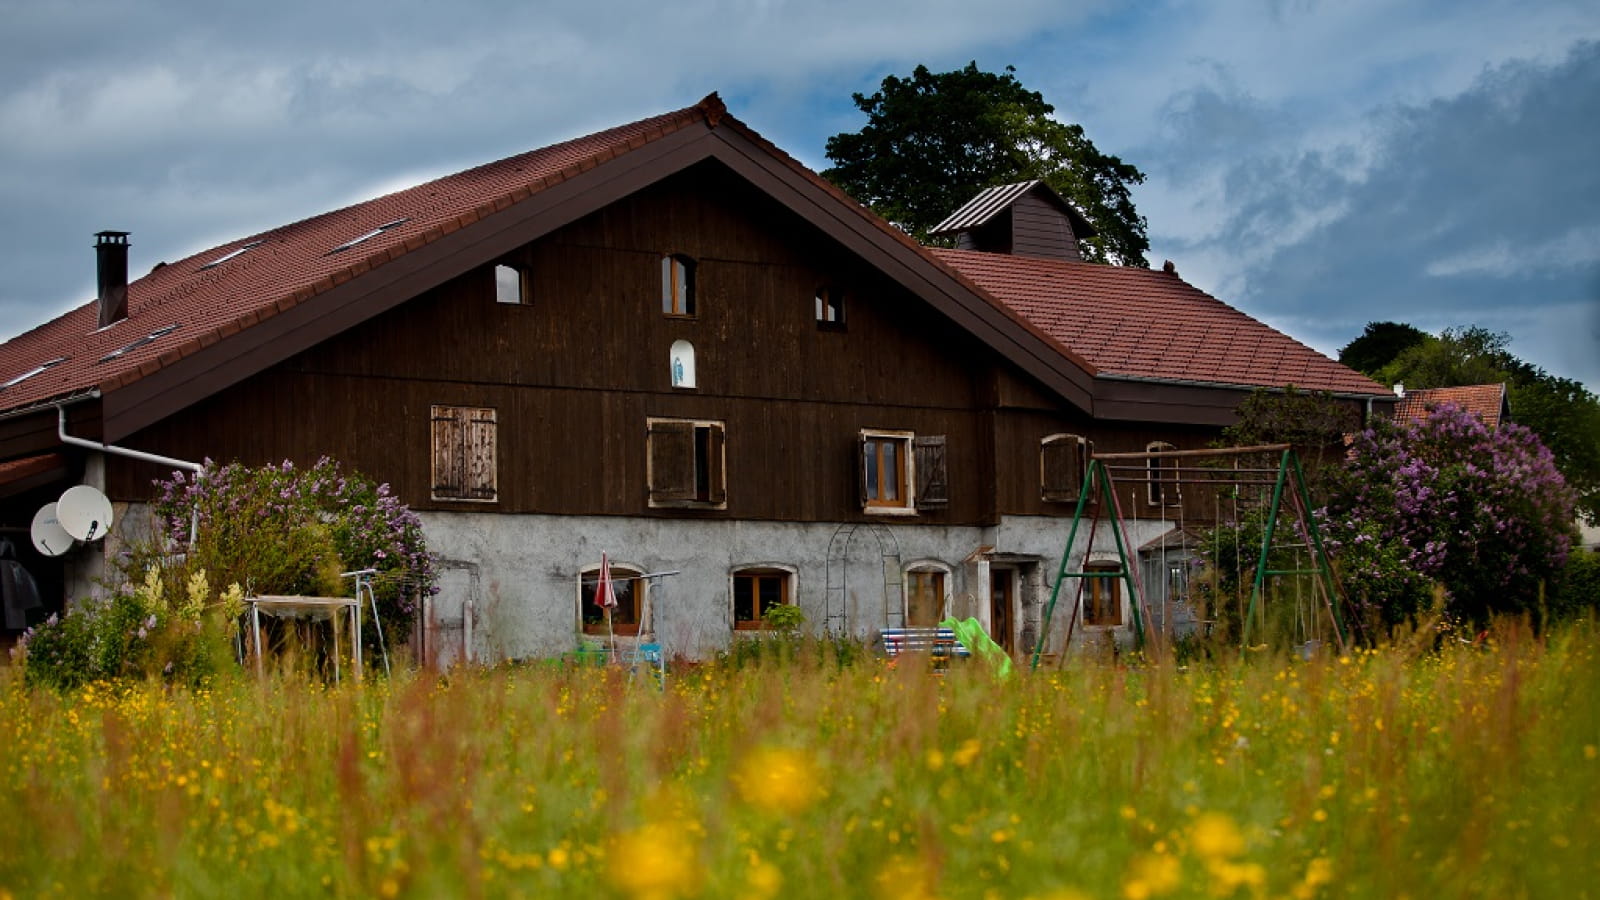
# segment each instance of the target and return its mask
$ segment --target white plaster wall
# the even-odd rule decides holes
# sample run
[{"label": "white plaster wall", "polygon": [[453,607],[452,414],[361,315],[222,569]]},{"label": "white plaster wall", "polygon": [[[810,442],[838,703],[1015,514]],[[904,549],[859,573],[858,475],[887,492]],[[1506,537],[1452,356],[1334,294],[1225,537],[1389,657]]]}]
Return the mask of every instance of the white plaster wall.
[{"label": "white plaster wall", "polygon": [[[822,633],[830,605],[847,604],[847,632],[864,640],[885,624],[898,624],[903,595],[900,571],[890,577],[892,610],[886,616],[883,562],[875,535],[863,525],[850,542],[848,562],[828,558],[839,524],[580,516],[506,515],[491,513],[420,512],[430,547],[448,568],[461,572],[475,568],[477,579],[458,574],[441,580],[437,608],[450,611],[471,607],[470,658],[482,662],[557,655],[573,650],[578,641],[576,580],[581,569],[597,566],[604,550],[613,562],[649,572],[678,572],[653,581],[649,589],[656,636],[667,652],[700,659],[725,648],[733,638],[729,577],[735,569],[779,564],[796,569],[795,597],[813,633]],[[978,614],[988,603],[987,569],[972,558],[980,547],[1042,557],[1019,590],[1024,635],[1032,639],[1054,580],[1071,521],[1045,517],[1008,517],[996,528],[932,526],[893,520],[877,525],[891,537],[885,549],[898,549],[899,566],[934,560],[948,568],[949,613],[961,616]],[[1134,548],[1170,528],[1165,522],[1128,522],[1129,539]],[[1061,601],[1052,625],[1048,651],[1058,652],[1065,637],[1070,600]],[[1091,551],[1115,554],[1113,535],[1102,525]],[[1079,567],[1089,548],[1086,522],[1080,530],[1074,564]],[[1116,636],[1128,640],[1132,629],[1122,628]]]}]

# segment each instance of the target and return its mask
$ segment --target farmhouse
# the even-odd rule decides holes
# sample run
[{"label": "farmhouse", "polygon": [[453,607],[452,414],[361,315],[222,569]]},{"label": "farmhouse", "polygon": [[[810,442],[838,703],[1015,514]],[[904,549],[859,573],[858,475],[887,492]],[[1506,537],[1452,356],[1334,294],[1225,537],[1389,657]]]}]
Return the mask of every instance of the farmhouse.
[{"label": "farmhouse", "polygon": [[[619,588],[618,632],[635,632],[645,616],[668,651],[700,656],[726,646],[773,604],[799,604],[812,628],[866,636],[883,626],[975,615],[1008,650],[1059,649],[1061,631],[1039,635],[1039,611],[1057,567],[1089,452],[1205,447],[1251,390],[1295,384],[1386,414],[1395,397],[1380,386],[1185,283],[1175,272],[1092,265],[1077,258],[1084,218],[1042,184],[1013,185],[985,192],[943,225],[958,248],[930,251],[878,218],[742,124],[713,94],[695,106],[526,153],[226,244],[127,280],[129,235],[99,234],[100,298],[0,346],[0,526],[23,537],[35,511],[78,482],[100,486],[119,512],[113,538],[48,559],[23,548],[24,562],[57,602],[86,596],[108,553],[147,526],[151,481],[171,471],[149,458],[309,464],[327,454],[393,487],[421,516],[444,575],[424,621],[430,654],[488,660],[563,653],[600,624],[592,586],[604,550]],[[1176,592],[1162,538],[1215,514],[1152,471],[1150,479],[1125,479],[1118,497],[1151,585]],[[1125,631],[1131,611],[1111,580],[1083,598],[1087,633]],[[1098,543],[1075,566],[1106,558]]]}]

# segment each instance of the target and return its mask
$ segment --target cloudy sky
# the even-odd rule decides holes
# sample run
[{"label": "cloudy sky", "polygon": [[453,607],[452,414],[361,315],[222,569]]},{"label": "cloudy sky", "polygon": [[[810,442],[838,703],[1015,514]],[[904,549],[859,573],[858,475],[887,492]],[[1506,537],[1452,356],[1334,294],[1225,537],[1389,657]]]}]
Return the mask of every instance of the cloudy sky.
[{"label": "cloudy sky", "polygon": [[681,0],[675,3],[352,0],[330,3],[143,0],[0,0],[0,338],[16,334],[94,296],[92,234],[105,228],[132,231],[132,271],[444,173],[691,103],[717,89],[736,115],[813,168],[823,169],[826,137],[864,124],[849,97],[920,63],[942,72],[972,61],[992,71],[1013,64],[1023,85],[1039,91],[1099,146],[1147,172],[1134,198],[1150,225],[1152,263],[1171,258],[1186,279],[1331,355],[1373,320],[1403,320],[1430,331],[1472,323],[1511,334],[1514,353],[1600,391],[1600,3],[1562,2],[1307,0],[1172,0],[1139,5],[1058,0]]}]

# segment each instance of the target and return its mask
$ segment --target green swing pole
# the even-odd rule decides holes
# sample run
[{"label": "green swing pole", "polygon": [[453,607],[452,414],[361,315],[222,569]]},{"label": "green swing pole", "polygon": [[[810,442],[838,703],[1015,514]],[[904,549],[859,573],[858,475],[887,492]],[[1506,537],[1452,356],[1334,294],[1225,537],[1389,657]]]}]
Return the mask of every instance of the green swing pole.
[{"label": "green swing pole", "polygon": [[1248,647],[1251,622],[1254,620],[1262,595],[1270,551],[1271,540],[1275,529],[1292,450],[1285,449],[1280,459],[1280,464],[1274,487],[1272,499],[1262,539],[1261,551],[1258,561],[1253,583],[1250,602],[1241,630],[1241,647]]},{"label": "green swing pole", "polygon": [[1349,635],[1341,611],[1344,601],[1338,590],[1332,574],[1331,565],[1326,553],[1315,517],[1309,509],[1309,495],[1302,466],[1297,455],[1292,457],[1303,517],[1312,543],[1314,558],[1317,562],[1317,571],[1328,593],[1330,609],[1340,643],[1341,653],[1347,649]]},{"label": "green swing pole", "polygon": [[1096,474],[1103,469],[1103,464],[1098,460],[1091,459],[1085,477],[1083,488],[1080,492],[1069,534],[1059,565],[1055,581],[1044,614],[1040,635],[1036,638],[1029,671],[1036,671],[1041,660],[1043,648],[1047,639],[1054,611],[1070,557],[1070,553],[1085,507],[1093,489]]}]

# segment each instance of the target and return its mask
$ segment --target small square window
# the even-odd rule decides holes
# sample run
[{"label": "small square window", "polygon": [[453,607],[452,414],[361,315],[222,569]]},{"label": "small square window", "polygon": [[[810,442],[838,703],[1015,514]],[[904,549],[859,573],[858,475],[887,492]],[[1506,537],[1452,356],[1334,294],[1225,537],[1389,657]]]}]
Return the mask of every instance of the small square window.
[{"label": "small square window", "polygon": [[842,330],[845,324],[844,292],[835,286],[824,286],[818,289],[815,299],[815,315],[819,328]]},{"label": "small square window", "polygon": [[582,571],[579,578],[579,612],[581,629],[585,634],[598,635],[612,634],[630,636],[639,634],[642,622],[647,584],[641,577],[643,571],[632,567],[613,564],[609,566],[612,591],[618,605],[611,610],[609,629],[606,620],[606,610],[597,601],[600,566],[592,566]]},{"label": "small square window", "polygon": [[514,305],[528,305],[532,303],[532,294],[529,271],[525,268],[507,265],[496,265],[494,269],[495,279],[496,299],[498,303]]},{"label": "small square window", "polygon": [[[1147,480],[1148,502],[1149,506],[1178,506],[1182,501],[1177,459],[1169,457],[1148,457],[1147,462]],[[1164,442],[1151,442],[1146,448],[1147,453],[1160,453],[1173,451],[1177,449],[1174,445]]]},{"label": "small square window", "polygon": [[919,509],[930,510],[948,506],[949,500],[945,435],[915,435],[911,432],[862,430],[859,440],[859,480],[861,504],[866,511],[887,514],[913,514]]},{"label": "small square window", "polygon": [[1092,445],[1080,436],[1069,434],[1053,434],[1041,440],[1041,496],[1043,500],[1053,502],[1070,502],[1078,500],[1086,476]]}]

